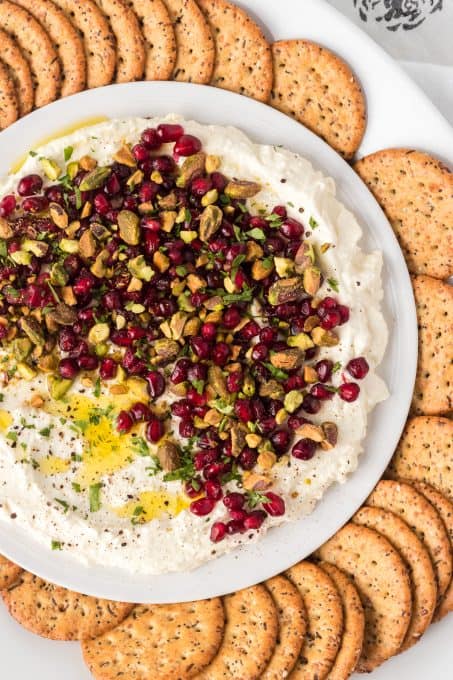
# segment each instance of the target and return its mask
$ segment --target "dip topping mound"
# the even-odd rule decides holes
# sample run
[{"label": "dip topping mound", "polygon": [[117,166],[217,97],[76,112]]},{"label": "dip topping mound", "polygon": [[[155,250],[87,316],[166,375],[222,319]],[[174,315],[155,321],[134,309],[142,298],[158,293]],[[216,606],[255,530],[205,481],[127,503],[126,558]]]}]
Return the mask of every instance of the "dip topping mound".
[{"label": "dip topping mound", "polygon": [[[155,450],[153,473],[167,481],[180,480],[194,516],[207,516],[222,502],[230,519],[214,522],[210,528],[211,541],[218,542],[228,535],[258,529],[268,516],[277,517],[285,513],[285,500],[273,490],[270,470],[286,456],[304,461],[331,453],[339,436],[335,422],[312,423],[310,416],[321,411],[325,400],[355,401],[361,391],[357,382],[369,372],[365,357],[353,358],[345,368],[327,358],[328,349],[340,343],[336,329],[349,321],[349,309],[335,297],[319,295],[324,278],[308,235],[318,224],[309,216],[305,224],[289,216],[283,204],[270,209],[260,203],[261,184],[246,178],[224,176],[221,157],[204,154],[199,138],[185,133],[181,124],[166,124],[144,130],[135,146],[121,145],[109,163],[100,167],[90,155],[71,161],[72,147],[65,148],[66,168],[49,158],[39,158],[43,173],[26,175],[0,203],[0,338],[7,353],[16,363],[9,373],[29,381],[42,372],[47,373],[50,398],[63,400],[75,380],[86,375],[99,389],[115,379],[118,387],[131,376],[146,383],[149,398],[117,413],[116,429],[123,435],[142,422],[145,437]],[[331,377],[340,370],[343,381],[334,388]],[[337,291],[336,280],[328,279],[329,290]],[[322,252],[336,245],[325,243]]]}]

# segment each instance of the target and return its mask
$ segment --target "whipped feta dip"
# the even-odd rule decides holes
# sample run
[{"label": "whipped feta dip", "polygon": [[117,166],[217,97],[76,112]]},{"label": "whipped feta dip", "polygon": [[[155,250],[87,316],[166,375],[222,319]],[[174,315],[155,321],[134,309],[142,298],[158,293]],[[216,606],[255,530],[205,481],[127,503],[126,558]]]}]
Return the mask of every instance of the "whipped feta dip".
[{"label": "whipped feta dip", "polygon": [[[222,157],[221,171],[228,176],[259,182],[263,191],[246,203],[252,213],[260,206],[286,205],[289,216],[302,221],[318,254],[324,278],[320,294],[326,295],[337,289],[341,302],[350,308],[350,322],[338,328],[339,342],[335,347],[321,348],[319,359],[326,357],[344,367],[353,357],[366,356],[370,370],[361,382],[359,398],[351,404],[338,399],[323,402],[322,412],[310,418],[315,423],[332,420],[338,427],[338,443],[329,451],[320,451],[308,462],[285,456],[269,471],[273,490],[285,499],[286,513],[279,517],[269,517],[259,530],[234,535],[215,545],[210,539],[208,526],[228,515],[220,502],[208,517],[197,517],[188,510],[190,500],[184,495],[180,481],[166,481],[150,469],[150,457],[140,454],[140,437],[117,435],[112,416],[138,398],[128,395],[114,396],[78,380],[60,403],[35,407],[34,396],[47,394],[46,376],[41,374],[29,381],[13,379],[0,390],[4,396],[0,408],[0,520],[22,528],[49,549],[61,549],[85,563],[122,568],[131,573],[154,574],[189,570],[252,541],[283,522],[293,521],[310,513],[330,485],[343,482],[357,467],[364,444],[370,411],[388,396],[386,385],[376,372],[385,352],[388,332],[382,313],[382,253],[364,253],[359,246],[362,230],[353,214],[336,199],[334,181],[313,168],[307,160],[285,149],[255,144],[236,128],[202,125],[173,116],[162,119],[136,118],[103,122],[49,142],[29,156],[19,171],[0,182],[0,197],[11,192],[21,177],[35,173],[42,174],[41,157],[49,158],[64,167],[64,150],[72,146],[72,161],[90,154],[101,165],[111,163],[112,156],[122,143],[135,144],[143,129],[168,121],[182,123],[186,132],[200,138],[206,153]],[[158,401],[170,403],[175,397],[167,391]],[[333,376],[333,385],[341,384],[341,370]],[[98,503],[96,488],[102,488],[102,504]],[[179,437],[175,421],[173,433],[176,441]],[[227,488],[237,490],[235,480]],[[84,458],[88,444],[92,453]],[[331,244],[324,253],[323,244]]]}]

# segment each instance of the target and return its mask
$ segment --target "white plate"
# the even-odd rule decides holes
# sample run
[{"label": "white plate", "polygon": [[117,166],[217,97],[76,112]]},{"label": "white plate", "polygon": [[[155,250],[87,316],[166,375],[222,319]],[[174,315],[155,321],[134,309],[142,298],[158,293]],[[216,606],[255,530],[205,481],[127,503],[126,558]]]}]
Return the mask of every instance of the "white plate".
[{"label": "white plate", "polygon": [[118,117],[175,112],[205,123],[230,124],[241,128],[256,141],[282,145],[308,158],[337,182],[340,200],[356,213],[365,232],[362,245],[365,250],[381,249],[384,254],[385,312],[390,331],[389,345],[380,372],[389,387],[392,396],[376,408],[369,420],[369,430],[358,469],[345,484],[332,487],[309,517],[271,530],[258,542],[240,548],[193,571],[156,576],[130,575],[118,569],[81,565],[63,552],[57,553],[36,543],[20,529],[0,523],[0,551],[31,571],[72,589],[103,597],[142,602],[164,602],[209,597],[245,587],[274,575],[308,555],[345,523],[366,497],[382,474],[398,440],[408,411],[415,373],[417,332],[412,294],[406,266],[393,232],[376,202],[356,174],[332,149],[302,126],[271,108],[246,98],[222,90],[180,83],[133,83],[89,91],[55,103],[32,114],[2,134],[2,154],[0,162],[0,175],[6,171],[12,162],[38,140],[79,119],[81,110],[88,118],[103,115]]}]

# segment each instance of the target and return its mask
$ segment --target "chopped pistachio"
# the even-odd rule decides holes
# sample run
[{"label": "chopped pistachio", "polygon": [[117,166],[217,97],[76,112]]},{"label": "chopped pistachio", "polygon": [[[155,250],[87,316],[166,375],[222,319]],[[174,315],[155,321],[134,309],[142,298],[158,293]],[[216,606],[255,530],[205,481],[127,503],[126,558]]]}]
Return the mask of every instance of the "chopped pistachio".
[{"label": "chopped pistachio", "polygon": [[264,451],[259,454],[257,461],[260,467],[265,470],[271,469],[275,464],[277,460],[276,454],[271,451]]},{"label": "chopped pistachio", "polygon": [[138,255],[138,256],[129,261],[127,265],[128,271],[135,277],[141,280],[150,281],[154,274],[154,271],[151,266],[147,264],[143,255]]},{"label": "chopped pistachio", "polygon": [[[75,296],[72,286],[63,286],[61,289],[61,295],[63,300],[67,305],[72,306],[76,305],[77,303],[77,299]],[[59,285],[61,284],[57,284],[55,285]]]},{"label": "chopped pistachio", "polygon": [[218,427],[220,424],[223,418],[222,414],[218,412],[215,408],[210,408],[206,413],[204,417],[204,422],[211,426]]},{"label": "chopped pistachio", "polygon": [[14,234],[14,232],[7,220],[2,217],[0,217],[0,238],[3,239],[7,239],[11,238]]},{"label": "chopped pistachio", "polygon": [[191,292],[194,293],[199,290],[207,286],[206,280],[199,276],[195,274],[189,274],[186,279],[187,285]]},{"label": "chopped pistachio", "polygon": [[296,430],[296,434],[302,438],[307,438],[319,443],[325,438],[324,433],[321,427],[310,423],[304,423],[301,427]]},{"label": "chopped pistachio", "polygon": [[263,491],[269,488],[272,484],[272,482],[267,476],[252,472],[245,471],[243,475],[243,487],[247,490]]},{"label": "chopped pistachio", "polygon": [[317,372],[313,367],[309,366],[305,365],[307,366],[304,366],[304,380],[305,382],[310,384],[314,383],[318,381],[318,376]]},{"label": "chopped pistachio", "polygon": [[243,393],[248,397],[252,397],[255,393],[255,382],[252,377],[253,376],[247,375],[244,378],[242,388]]},{"label": "chopped pistachio", "polygon": [[95,238],[92,232],[88,228],[82,235],[79,240],[79,249],[80,255],[84,258],[89,258],[95,256],[97,246]]},{"label": "chopped pistachio", "polygon": [[246,444],[246,440],[247,432],[246,428],[241,423],[232,425],[230,432],[232,450],[232,454],[235,458],[239,456]]},{"label": "chopped pistachio", "polygon": [[143,281],[133,276],[132,277],[127,287],[127,291],[130,292],[134,292],[142,290],[143,286]]},{"label": "chopped pistachio", "polygon": [[215,203],[218,199],[219,195],[217,189],[213,189],[209,191],[202,197],[201,202],[202,207],[206,207]]},{"label": "chopped pistachio", "polygon": [[167,233],[171,232],[175,223],[177,217],[177,213],[174,211],[164,211],[160,216],[162,226],[162,230]]},{"label": "chopped pistachio", "polygon": [[157,446],[157,456],[162,469],[166,472],[170,472],[179,468],[181,463],[180,458],[180,451],[176,444],[168,440],[165,440]]},{"label": "chopped pistachio", "polygon": [[[92,191],[96,189],[100,188],[105,181],[110,175],[112,171],[110,167],[104,167],[100,166],[93,169],[83,178],[79,186],[80,192],[88,191]],[[82,164],[83,158],[79,162],[82,168]]]},{"label": "chopped pistachio", "polygon": [[264,397],[268,397],[274,399],[279,399],[283,398],[284,392],[283,386],[276,380],[270,379],[271,380],[266,380],[261,383],[259,389],[259,395]]},{"label": "chopped pistachio", "polygon": [[177,300],[178,306],[181,311],[190,312],[194,311],[195,309],[190,300],[190,298],[183,293],[182,293],[178,296]]},{"label": "chopped pistachio", "polygon": [[96,323],[90,330],[88,334],[88,340],[90,344],[96,345],[104,342],[109,338],[110,334],[110,328],[108,324],[103,322],[101,323]]},{"label": "chopped pistachio", "polygon": [[235,284],[229,276],[226,276],[223,281],[223,284],[226,291],[231,294],[235,292],[236,288]]},{"label": "chopped pistachio", "polygon": [[72,385],[72,381],[67,379],[60,378],[56,376],[49,375],[47,382],[48,390],[50,395],[52,399],[57,400],[61,400],[68,391]]},{"label": "chopped pistachio", "polygon": [[166,338],[172,339],[172,329],[171,331],[170,325],[168,321],[163,321],[159,326],[163,334]]},{"label": "chopped pistachio", "polygon": [[86,155],[79,159],[79,161],[80,167],[85,171],[90,171],[94,170],[97,166],[97,162],[96,159],[88,155]]},{"label": "chopped pistachio", "polygon": [[74,239],[70,239],[64,238],[59,241],[59,246],[60,250],[66,253],[74,254],[79,252],[79,242]]},{"label": "chopped pistachio", "polygon": [[153,262],[157,269],[162,273],[168,270],[170,266],[170,261],[168,257],[163,253],[159,251],[156,251],[153,256]]},{"label": "chopped pistachio", "polygon": [[252,268],[252,277],[255,281],[259,281],[264,279],[268,277],[274,268],[274,263],[273,258],[267,258],[263,260],[257,260],[253,263]]},{"label": "chopped pistachio", "polygon": [[304,351],[311,348],[315,345],[308,334],[302,332],[295,335],[289,336],[287,340],[288,346],[293,347],[297,347]]},{"label": "chopped pistachio", "polygon": [[32,256],[31,252],[26,252],[22,250],[19,250],[14,252],[9,255],[14,262],[19,265],[29,266],[31,264]]},{"label": "chopped pistachio", "polygon": [[264,251],[260,245],[253,240],[251,240],[246,242],[246,262],[252,262],[262,257]]},{"label": "chopped pistachio", "polygon": [[182,164],[179,171],[179,175],[177,179],[177,186],[181,188],[186,187],[195,176],[200,174],[204,171],[206,158],[206,153],[201,152],[186,158]]},{"label": "chopped pistachio", "polygon": [[302,351],[298,348],[290,348],[286,350],[282,350],[271,355],[270,360],[271,364],[275,367],[285,371],[294,369],[301,365],[304,355]]},{"label": "chopped pistachio", "polygon": [[218,206],[212,205],[208,205],[201,214],[200,219],[199,235],[201,240],[207,243],[217,231],[222,223],[223,217],[222,211]]},{"label": "chopped pistachio", "polygon": [[193,317],[186,322],[183,333],[183,337],[188,337],[192,336],[197,335],[201,325],[201,322],[199,318]]},{"label": "chopped pistachio", "polygon": [[44,338],[42,329],[38,322],[32,317],[25,317],[20,320],[20,325],[23,331],[34,345],[40,345],[44,344]]},{"label": "chopped pistachio", "polygon": [[305,332],[309,333],[310,332],[317,326],[319,325],[320,320],[318,316],[316,315],[310,315],[305,319],[303,328]]},{"label": "chopped pistachio", "polygon": [[206,157],[205,164],[205,168],[207,173],[209,174],[215,172],[219,168],[221,164],[221,160],[219,156],[213,155],[207,155]]},{"label": "chopped pistachio", "polygon": [[91,273],[98,278],[103,278],[107,273],[107,263],[110,257],[110,254],[108,250],[104,249],[97,256],[94,263],[90,268]]},{"label": "chopped pistachio", "polygon": [[136,160],[132,153],[130,148],[128,144],[123,144],[121,148],[113,155],[113,159],[117,162],[128,167],[136,167]]},{"label": "chopped pistachio", "polygon": [[321,273],[319,268],[314,266],[309,266],[304,270],[303,275],[303,285],[305,290],[309,295],[314,296],[317,292],[321,284]]},{"label": "chopped pistachio", "polygon": [[55,225],[61,229],[66,229],[68,225],[68,215],[62,206],[56,203],[50,203],[49,210],[50,216]]},{"label": "chopped pistachio", "polygon": [[92,210],[92,206],[91,202],[87,201],[86,201],[83,206],[80,216],[81,219],[85,219],[89,217],[91,214]]},{"label": "chopped pistachio", "polygon": [[128,179],[126,183],[129,188],[133,189],[134,187],[142,182],[144,178],[144,174],[141,170],[137,169]]},{"label": "chopped pistachio", "polygon": [[52,354],[48,354],[39,358],[38,363],[38,367],[41,371],[49,373],[54,373],[58,366],[58,361],[56,356]]},{"label": "chopped pistachio", "polygon": [[183,243],[189,244],[198,237],[198,233],[196,231],[192,230],[181,230],[180,233],[180,238],[185,242]]},{"label": "chopped pistachio", "polygon": [[175,192],[170,192],[167,196],[159,198],[158,203],[160,208],[164,210],[175,210],[178,204],[178,200]]},{"label": "chopped pistachio", "polygon": [[323,448],[329,449],[334,447],[337,443],[338,437],[338,429],[336,423],[326,421],[321,425],[324,435],[324,441],[322,442]]},{"label": "chopped pistachio", "polygon": [[12,343],[12,351],[13,355],[16,360],[21,361],[25,360],[29,355],[32,350],[32,344],[29,338],[16,338]]},{"label": "chopped pistachio", "polygon": [[25,239],[21,244],[21,248],[27,252],[30,252],[38,258],[43,257],[47,254],[49,248],[48,244],[38,240],[29,239]]},{"label": "chopped pistachio", "polygon": [[258,434],[254,433],[250,433],[245,436],[245,437],[247,445],[251,448],[257,448],[261,442],[262,441],[262,437]]},{"label": "chopped pistachio", "polygon": [[337,345],[339,342],[339,338],[333,331],[329,330],[324,330],[322,327],[318,326],[312,330],[311,335],[313,341],[315,345],[320,346],[326,346],[328,347]]},{"label": "chopped pistachio", "polygon": [[233,199],[245,199],[250,198],[256,195],[261,189],[260,184],[254,182],[248,181],[242,181],[230,180],[224,190],[225,195],[226,195]]},{"label": "chopped pistachio", "polygon": [[73,220],[64,231],[68,237],[69,238],[71,238],[76,235],[77,232],[80,228],[80,221],[78,220]]},{"label": "chopped pistachio", "polygon": [[287,419],[288,415],[288,413],[285,408],[280,408],[277,412],[275,416],[275,420],[277,425],[281,425],[284,424]]},{"label": "chopped pistachio", "polygon": [[223,398],[227,398],[229,395],[226,385],[226,380],[222,370],[219,366],[211,365],[208,370],[208,383],[219,397]]},{"label": "chopped pistachio", "polygon": [[79,163],[75,161],[73,161],[67,164],[66,171],[68,176],[71,181],[75,178],[79,171]]},{"label": "chopped pistachio", "polygon": [[48,312],[46,316],[46,324],[49,320],[58,325],[69,326],[73,325],[77,320],[77,313],[64,303],[58,303],[55,308]]},{"label": "chopped pistachio", "polygon": [[55,181],[59,177],[61,173],[61,169],[59,165],[53,159],[45,158],[41,158],[40,162],[44,172],[48,179]]},{"label": "chopped pistachio", "polygon": [[26,380],[31,380],[36,377],[37,373],[31,366],[24,362],[17,362],[17,371],[20,376],[21,377]]},{"label": "chopped pistachio", "polygon": [[166,362],[176,358],[180,351],[180,347],[178,343],[174,340],[162,338],[155,341],[153,346],[156,353],[159,359],[166,361]]},{"label": "chopped pistachio", "polygon": [[118,214],[118,220],[119,234],[122,240],[129,245],[138,245],[140,240],[140,232],[139,217],[134,212],[127,210],[121,210]]},{"label": "chopped pistachio", "polygon": [[160,172],[156,170],[155,170],[151,173],[150,177],[151,181],[155,182],[157,184],[162,184],[163,182],[163,178]]},{"label": "chopped pistachio", "polygon": [[289,277],[294,270],[294,262],[290,258],[280,257],[274,256],[274,262],[276,271],[279,277]]},{"label": "chopped pistachio", "polygon": [[314,265],[315,261],[315,255],[314,250],[312,244],[305,240],[300,246],[294,258],[297,273],[303,273],[306,267]]},{"label": "chopped pistachio", "polygon": [[275,306],[286,303],[301,300],[305,295],[302,279],[298,277],[291,277],[293,278],[281,279],[275,282],[270,288],[268,296],[268,299],[271,304]]},{"label": "chopped pistachio", "polygon": [[301,391],[297,390],[291,390],[285,395],[284,402],[284,406],[285,410],[289,413],[293,413],[299,408],[302,403],[303,399],[303,395]]},{"label": "chopped pistachio", "polygon": [[90,229],[96,239],[100,241],[105,239],[109,237],[111,233],[109,229],[102,224],[97,222],[93,222],[90,226]]}]

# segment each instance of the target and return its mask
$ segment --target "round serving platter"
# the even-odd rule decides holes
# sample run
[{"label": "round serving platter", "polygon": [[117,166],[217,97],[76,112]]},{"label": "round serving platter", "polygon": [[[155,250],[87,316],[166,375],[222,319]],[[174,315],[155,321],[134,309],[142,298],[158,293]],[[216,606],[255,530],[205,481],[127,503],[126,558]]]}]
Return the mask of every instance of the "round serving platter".
[{"label": "round serving platter", "polygon": [[52,552],[12,525],[0,523],[0,552],[35,574],[71,589],[100,597],[136,602],[163,603],[205,598],[243,588],[275,575],[311,553],[341,527],[362,503],[383,473],[397,443],[407,415],[413,389],[417,356],[417,332],[415,310],[409,277],[403,257],[393,232],[377,203],[350,166],[325,143],[301,125],[268,106],[232,93],[208,87],[174,82],[150,82],[116,85],[85,92],[54,103],[27,116],[1,134],[0,176],[5,175],[17,160],[44,139],[83,121],[103,117],[115,118],[173,113],[208,124],[232,125],[241,129],[256,142],[283,146],[309,159],[315,167],[336,180],[339,199],[355,213],[364,231],[361,247],[366,251],[381,249],[384,257],[384,313],[389,329],[389,344],[379,372],[389,387],[390,397],[376,408],[369,418],[369,428],[358,468],[344,484],[331,487],[310,516],[269,531],[261,540],[212,561],[196,570],[155,576],[136,575],[117,569],[82,564],[61,552]]}]

